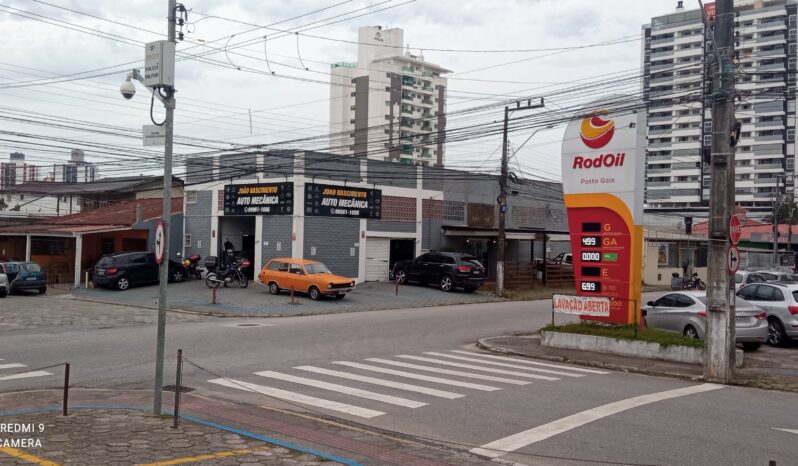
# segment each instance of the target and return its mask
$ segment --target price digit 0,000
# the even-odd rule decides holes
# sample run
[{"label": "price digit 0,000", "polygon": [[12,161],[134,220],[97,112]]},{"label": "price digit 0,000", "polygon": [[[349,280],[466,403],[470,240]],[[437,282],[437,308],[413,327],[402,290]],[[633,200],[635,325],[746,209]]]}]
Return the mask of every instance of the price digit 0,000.
[{"label": "price digit 0,000", "polygon": [[591,262],[599,262],[601,259],[601,254],[598,252],[583,252],[582,251],[581,256],[582,261]]}]

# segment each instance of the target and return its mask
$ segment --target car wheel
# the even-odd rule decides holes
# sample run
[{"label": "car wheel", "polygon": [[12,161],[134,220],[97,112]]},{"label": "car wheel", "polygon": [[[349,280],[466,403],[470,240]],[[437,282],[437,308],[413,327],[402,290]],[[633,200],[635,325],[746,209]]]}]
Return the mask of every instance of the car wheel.
[{"label": "car wheel", "polygon": [[406,271],[403,269],[399,269],[394,273],[395,281],[401,284],[405,284],[407,282],[407,278]]},{"label": "car wheel", "polygon": [[314,300],[319,300],[321,297],[321,293],[320,291],[317,287],[313,286],[309,289],[309,294],[310,298]]},{"label": "car wheel", "polygon": [[130,283],[127,277],[120,277],[116,282],[115,286],[117,290],[122,291],[129,289]]},{"label": "car wheel", "polygon": [[782,346],[786,343],[787,337],[783,326],[779,320],[775,318],[771,318],[768,322],[768,329],[769,333],[768,338],[768,343],[773,346]]},{"label": "car wheel", "polygon": [[276,282],[270,282],[268,286],[270,294],[274,295],[278,295],[280,293],[280,289]]},{"label": "car wheel", "polygon": [[743,350],[746,351],[754,351],[758,350],[762,343],[758,343],[748,342],[746,343],[742,343]]},{"label": "car wheel", "polygon": [[178,283],[183,281],[184,279],[184,275],[182,271],[178,270],[177,270],[173,272],[172,277],[172,281]]},{"label": "car wheel", "polygon": [[48,287],[44,286],[40,288],[39,289],[39,293],[42,294],[46,294],[47,290],[47,288]]},{"label": "car wheel", "polygon": [[699,335],[696,329],[692,325],[688,325],[683,331],[683,335],[688,338],[697,339],[699,338]]},{"label": "car wheel", "polygon": [[449,292],[453,290],[454,288],[454,282],[452,276],[447,274],[441,277],[439,285],[440,285],[440,289],[445,292]]}]

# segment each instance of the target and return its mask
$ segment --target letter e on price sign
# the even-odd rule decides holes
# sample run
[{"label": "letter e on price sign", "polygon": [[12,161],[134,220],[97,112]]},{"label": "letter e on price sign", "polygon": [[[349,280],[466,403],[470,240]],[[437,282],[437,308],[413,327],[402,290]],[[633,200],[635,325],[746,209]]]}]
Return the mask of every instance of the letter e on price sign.
[{"label": "letter e on price sign", "polygon": [[737,215],[731,215],[729,223],[729,234],[731,243],[735,246],[738,244],[741,237],[742,229],[741,221]]},{"label": "letter e on price sign", "polygon": [[727,255],[727,266],[729,274],[735,274],[739,268],[739,264],[740,260],[739,251],[735,245],[729,248]]},{"label": "letter e on price sign", "polygon": [[154,245],[155,262],[160,265],[164,258],[165,252],[165,241],[164,226],[162,222],[158,222],[155,232]]}]

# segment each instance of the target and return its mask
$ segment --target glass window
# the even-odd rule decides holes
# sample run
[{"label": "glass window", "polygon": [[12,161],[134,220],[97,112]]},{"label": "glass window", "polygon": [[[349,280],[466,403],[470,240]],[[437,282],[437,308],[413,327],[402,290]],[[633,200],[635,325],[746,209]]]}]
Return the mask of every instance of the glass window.
[{"label": "glass window", "polygon": [[431,254],[423,254],[417,258],[416,257],[416,261],[421,262],[425,262],[429,261],[430,255]]},{"label": "glass window", "polygon": [[750,285],[744,287],[739,291],[737,295],[742,298],[748,300],[753,300],[759,286],[760,285]]},{"label": "glass window", "polygon": [[185,192],[186,202],[188,204],[193,204],[197,203],[197,191],[187,191]]},{"label": "glass window", "polygon": [[767,281],[760,275],[758,274],[752,274],[747,277],[746,283],[759,283]]},{"label": "glass window", "polygon": [[773,295],[773,287],[763,285],[759,285],[756,291],[753,295],[753,299],[757,301],[772,301]]},{"label": "glass window", "polygon": [[300,265],[296,264],[290,264],[289,267],[289,273],[294,274],[300,275],[304,274]]},{"label": "glass window", "polygon": [[268,264],[267,269],[273,271],[278,271],[283,265],[283,263],[279,261],[272,261]]},{"label": "glass window", "polygon": [[281,262],[276,263],[279,264],[279,269],[277,269],[281,272],[288,272],[289,270],[289,264],[287,263]]},{"label": "glass window", "polygon": [[769,287],[773,289],[772,290],[771,301],[784,301],[784,295],[782,291],[778,288],[774,287]]},{"label": "glass window", "polygon": [[39,272],[41,271],[41,267],[37,264],[32,262],[28,262],[28,263],[23,264],[25,271],[33,273],[34,272]]},{"label": "glass window", "polygon": [[675,303],[675,295],[670,294],[662,297],[655,301],[654,306],[657,307],[674,307]]},{"label": "glass window", "polygon": [[776,274],[765,272],[761,272],[758,274],[766,280],[776,280],[778,279],[778,275]]},{"label": "glass window", "polygon": [[307,264],[305,267],[307,274],[331,273],[330,269],[323,263],[317,263],[315,264]]},{"label": "glass window", "polygon": [[675,307],[684,308],[692,306],[696,303],[692,298],[684,295],[675,295],[675,304],[674,302]]},{"label": "glass window", "polygon": [[425,261],[434,264],[440,264],[445,262],[445,257],[437,254],[429,254],[427,260]]},{"label": "glass window", "polygon": [[455,264],[456,262],[455,258],[450,256],[442,256],[443,260],[444,263],[449,264]]},{"label": "glass window", "polygon": [[135,254],[137,255],[132,255],[128,257],[127,263],[132,264],[144,264],[148,261],[146,261],[146,256],[142,254]]}]

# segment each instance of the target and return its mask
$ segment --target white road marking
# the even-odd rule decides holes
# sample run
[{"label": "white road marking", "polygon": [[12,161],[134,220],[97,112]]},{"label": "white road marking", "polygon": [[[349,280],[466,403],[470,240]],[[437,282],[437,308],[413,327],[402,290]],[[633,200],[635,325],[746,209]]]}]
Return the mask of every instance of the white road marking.
[{"label": "white road marking", "polygon": [[4,369],[17,368],[28,367],[24,364],[16,363],[11,363],[7,364],[0,364],[0,370]]},{"label": "white road marking", "polygon": [[499,362],[482,360],[480,359],[434,352],[425,352],[424,354],[441,357],[484,364],[499,366],[532,371],[544,373],[569,377],[584,377],[584,374],[577,374],[555,370],[535,368],[531,367]]},{"label": "white road marking", "polygon": [[208,382],[227,387],[263,394],[275,398],[299,403],[366,418],[372,418],[386,413],[369,409],[300,394],[261,385],[230,379],[220,379],[209,380]]},{"label": "white road marking", "polygon": [[0,377],[0,381],[3,381],[19,379],[37,377],[54,375],[52,373],[44,371],[32,371],[30,372],[18,373],[16,374],[5,376]]},{"label": "white road marking", "polygon": [[472,389],[483,391],[496,391],[502,388],[472,383],[418,374],[365,364],[345,361],[336,361],[332,363],[355,368],[413,379],[426,381]]},{"label": "white road marking", "polygon": [[798,429],[794,429],[776,428],[772,428],[773,430],[777,430],[794,434],[797,434],[798,436]]},{"label": "white road marking", "polygon": [[450,366],[487,372],[514,376],[541,380],[552,381],[560,380],[559,378],[555,377],[546,376],[507,370],[483,367],[470,364],[459,363],[443,360],[410,355],[397,355],[398,358],[408,359]]},{"label": "white road marking", "polygon": [[337,384],[301,377],[291,375],[273,371],[263,371],[261,372],[256,372],[255,375],[262,376],[323,389],[337,392],[353,396],[382,402],[395,405],[411,408],[419,408],[428,404],[403,398],[378,393]]},{"label": "white road marking", "polygon": [[398,382],[345,372],[310,366],[299,366],[294,368],[297,369],[338,377],[383,386],[420,393],[441,398],[454,399],[463,397],[466,395],[426,387]]},{"label": "white road marking", "polygon": [[608,374],[611,372],[592,369],[574,367],[555,364],[545,363],[523,359],[477,353],[460,350],[450,350],[455,353],[465,354],[477,357],[501,360],[507,361],[508,360],[518,363],[558,369],[563,369],[594,374]]},{"label": "white road marking", "polygon": [[724,385],[710,384],[702,384],[639,396],[607,404],[591,409],[500,439],[470,450],[471,453],[491,458],[496,458],[530,445],[598,420],[630,409],[661,401],[724,388]]},{"label": "white road marking", "polygon": [[526,385],[532,383],[528,381],[511,379],[486,375],[439,368],[408,363],[377,358],[369,358],[368,361],[401,367],[442,374],[453,375],[468,378],[474,378],[487,381],[494,381],[517,385]]}]

